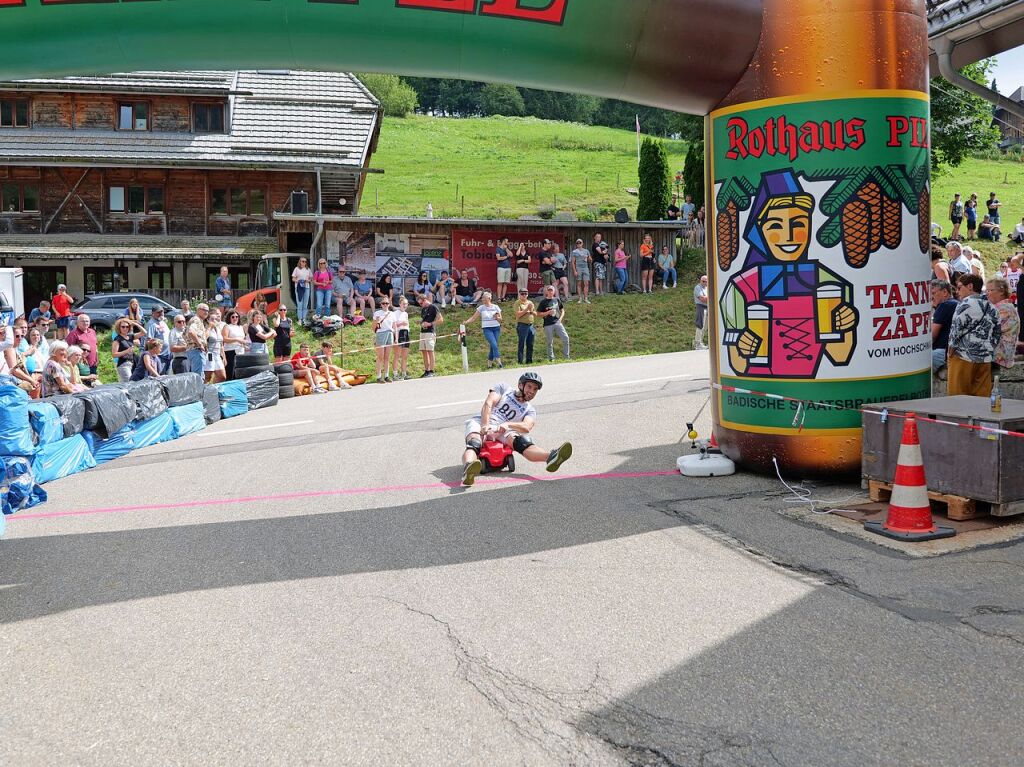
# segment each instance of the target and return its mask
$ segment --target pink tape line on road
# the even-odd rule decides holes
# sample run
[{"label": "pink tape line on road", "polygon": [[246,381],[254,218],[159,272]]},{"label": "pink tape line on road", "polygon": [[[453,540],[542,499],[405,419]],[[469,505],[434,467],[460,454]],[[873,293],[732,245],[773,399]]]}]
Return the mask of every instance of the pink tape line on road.
[{"label": "pink tape line on road", "polygon": [[[399,492],[434,489],[452,489],[461,487],[460,483],[437,482],[424,484],[295,492],[281,494],[155,504],[76,510],[14,514],[5,518],[10,522],[21,520],[134,512],[140,511],[185,509],[248,503],[271,502],[337,496]],[[647,478],[678,474],[677,470],[672,471],[607,473],[556,476],[548,477],[497,477],[477,480],[478,485],[498,485],[539,481],[550,481]]]}]

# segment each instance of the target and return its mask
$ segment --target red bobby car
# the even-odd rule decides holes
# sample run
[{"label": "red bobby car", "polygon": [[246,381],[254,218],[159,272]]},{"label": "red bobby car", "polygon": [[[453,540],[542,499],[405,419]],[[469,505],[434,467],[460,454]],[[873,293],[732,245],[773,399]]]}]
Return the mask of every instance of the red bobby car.
[{"label": "red bobby car", "polygon": [[509,472],[515,472],[515,465],[514,452],[512,448],[499,441],[485,441],[479,453],[482,466],[481,474],[491,471],[500,471],[507,468]]}]

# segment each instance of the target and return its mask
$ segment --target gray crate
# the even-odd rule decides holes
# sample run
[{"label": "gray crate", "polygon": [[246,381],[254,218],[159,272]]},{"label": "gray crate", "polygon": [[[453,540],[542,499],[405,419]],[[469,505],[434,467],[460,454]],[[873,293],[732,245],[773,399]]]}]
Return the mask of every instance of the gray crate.
[{"label": "gray crate", "polygon": [[[1024,438],[992,434],[919,420],[918,425],[927,485],[930,491],[960,496],[990,503],[993,516],[1024,514]],[[888,409],[891,414],[902,415],[912,411],[920,416],[967,424],[982,424],[1008,430],[1024,432],[1024,401],[1004,399],[1001,413],[992,413],[987,397],[953,396],[871,405],[872,410]],[[890,418],[883,424],[879,416],[865,413],[863,419],[862,473],[865,480],[893,482],[904,423],[904,418]]]}]

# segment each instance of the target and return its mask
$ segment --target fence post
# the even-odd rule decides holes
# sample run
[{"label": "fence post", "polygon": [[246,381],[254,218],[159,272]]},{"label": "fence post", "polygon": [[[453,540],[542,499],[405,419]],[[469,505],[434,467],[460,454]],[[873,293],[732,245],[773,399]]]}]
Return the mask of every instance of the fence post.
[{"label": "fence post", "polygon": [[460,324],[460,330],[459,328],[462,361],[463,365],[463,373],[469,373],[469,366],[468,349],[466,337],[466,328],[465,324]]},{"label": "fence post", "polygon": [[455,199],[458,200],[460,196],[460,185],[458,182],[456,185],[456,192]]}]

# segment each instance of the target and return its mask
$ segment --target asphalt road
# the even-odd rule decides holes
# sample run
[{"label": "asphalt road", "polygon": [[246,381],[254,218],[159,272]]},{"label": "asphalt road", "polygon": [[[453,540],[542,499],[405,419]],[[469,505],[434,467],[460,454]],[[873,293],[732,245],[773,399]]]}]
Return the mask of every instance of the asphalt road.
[{"label": "asphalt road", "polygon": [[[1024,762],[1022,659],[1024,639],[1024,560],[1019,543],[918,560],[794,518],[778,481],[747,475],[700,481],[672,475],[685,425],[707,400],[707,355],[690,353],[547,367],[535,440],[546,447],[571,438],[576,453],[557,476],[520,462],[518,475],[485,476],[473,490],[456,489],[463,423],[495,380],[515,381],[516,372],[411,381],[289,401],[50,485],[45,517],[11,518],[0,548],[0,763],[13,765],[320,764],[423,765],[1018,765]],[[845,496],[857,488],[820,486],[818,496]]]}]

